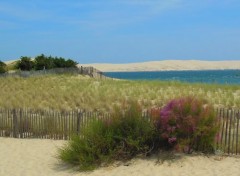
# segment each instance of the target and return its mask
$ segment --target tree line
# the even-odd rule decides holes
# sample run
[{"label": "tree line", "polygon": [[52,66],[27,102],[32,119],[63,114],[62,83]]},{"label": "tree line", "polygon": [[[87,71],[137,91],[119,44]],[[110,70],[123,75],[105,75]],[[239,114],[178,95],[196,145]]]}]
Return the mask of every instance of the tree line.
[{"label": "tree line", "polygon": [[[78,63],[70,59],[67,59],[60,57],[44,56],[46,55],[42,54],[32,59],[31,58],[26,56],[22,56],[17,62],[15,65],[15,69],[19,69],[23,71],[38,70],[50,69],[57,68],[64,68],[77,67],[77,65]],[[0,61],[0,73],[3,73],[7,71],[7,65],[3,62]]]}]

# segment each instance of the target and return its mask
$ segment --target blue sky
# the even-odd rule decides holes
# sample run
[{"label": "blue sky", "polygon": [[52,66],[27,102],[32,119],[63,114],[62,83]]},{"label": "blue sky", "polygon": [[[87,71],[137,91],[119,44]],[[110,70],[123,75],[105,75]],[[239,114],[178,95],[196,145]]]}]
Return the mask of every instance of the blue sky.
[{"label": "blue sky", "polygon": [[22,56],[29,56],[33,57],[42,53],[47,55],[60,56],[73,59],[81,63],[122,63],[176,59],[183,60],[187,59],[208,60],[240,60],[240,0],[68,0],[0,0],[0,60],[7,60],[16,59]]}]

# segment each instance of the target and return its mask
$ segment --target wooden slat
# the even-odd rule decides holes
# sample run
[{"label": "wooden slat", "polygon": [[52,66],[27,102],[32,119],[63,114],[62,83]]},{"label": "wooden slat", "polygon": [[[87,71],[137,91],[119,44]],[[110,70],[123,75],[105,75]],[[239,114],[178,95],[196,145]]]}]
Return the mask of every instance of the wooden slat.
[{"label": "wooden slat", "polygon": [[[47,139],[49,135],[46,135],[46,131],[47,131],[49,127],[50,126],[45,124],[49,122],[46,120],[48,117],[48,112],[46,109],[45,112],[42,120],[44,120],[42,121],[46,123],[43,123],[43,128],[42,126],[43,130],[43,138],[46,139]],[[50,123],[51,125],[51,122]]]},{"label": "wooden slat", "polygon": [[[217,112],[217,119],[218,117],[217,122],[219,126],[221,123],[221,113],[222,109],[221,108],[219,109],[218,107]],[[219,138],[217,138],[216,143],[216,148],[219,149],[219,141],[220,143]],[[218,137],[219,136],[221,132],[220,130],[218,135],[217,133]]]},{"label": "wooden slat", "polygon": [[42,133],[41,122],[43,121],[41,121],[43,113],[45,112],[43,110],[38,119],[39,133],[39,138],[42,138]]},{"label": "wooden slat", "polygon": [[0,121],[1,125],[0,123],[1,128],[0,131],[0,135],[1,137],[4,136],[4,132],[6,128],[5,125],[5,121],[6,117],[5,119],[4,116],[2,109],[0,109],[0,113],[1,123]]},{"label": "wooden slat", "polygon": [[0,135],[2,138],[4,130],[5,129],[4,126],[5,126],[4,123],[4,118],[2,116],[2,111],[0,108],[0,128],[1,126],[0,131]]},{"label": "wooden slat", "polygon": [[24,114],[28,112],[26,111],[24,111],[26,110],[21,108],[20,111],[20,117],[22,120],[22,126],[23,126],[21,134],[22,138],[24,138],[25,132],[26,132],[30,131],[28,129],[28,124],[27,126],[28,120],[28,119],[26,115]]},{"label": "wooden slat", "polygon": [[2,115],[2,109],[0,109],[0,128],[1,126],[0,131],[0,136],[2,137],[4,133],[4,128],[5,130],[4,125],[5,127],[4,123],[4,119],[6,119],[2,117],[3,113]]},{"label": "wooden slat", "polygon": [[20,138],[23,138],[24,126],[24,121],[22,111],[22,109],[19,109],[19,128]]},{"label": "wooden slat", "polygon": [[54,115],[56,122],[56,139],[59,140],[60,139],[59,136],[60,136],[59,129],[59,122],[60,124],[59,119],[57,115],[57,113],[58,112],[54,111]]},{"label": "wooden slat", "polygon": [[232,121],[233,115],[232,117],[233,112],[234,111],[230,110],[230,117],[229,115],[230,120],[229,124],[228,137],[228,154],[230,154],[231,144],[231,133],[232,125]]},{"label": "wooden slat", "polygon": [[228,126],[229,123],[228,120],[229,122],[229,110],[227,110],[226,124],[225,135],[225,139],[224,148],[224,152],[228,152],[225,150],[227,146],[228,129],[229,124]]},{"label": "wooden slat", "polygon": [[7,112],[7,118],[9,122],[10,130],[9,129],[10,133],[10,137],[12,137],[12,133],[13,129],[12,126],[12,122],[10,118],[10,111],[9,113],[10,109],[8,109]]},{"label": "wooden slat", "polygon": [[30,115],[32,119],[32,128],[33,136],[35,139],[35,136],[38,136],[37,119],[37,118],[41,112],[39,109],[38,112],[35,116],[31,114]]},{"label": "wooden slat", "polygon": [[76,133],[74,134],[80,135],[80,112],[76,111],[75,113],[77,113],[76,124]]},{"label": "wooden slat", "polygon": [[80,131],[80,136],[82,136],[81,131],[82,128],[83,130],[84,118],[84,111],[82,110],[80,110],[81,114],[80,123],[80,128],[79,133]]},{"label": "wooden slat", "polygon": [[26,131],[28,130],[24,128],[26,128],[26,122],[27,124],[26,119],[26,115],[25,114],[26,112],[24,108],[21,108],[20,111],[20,123],[21,125],[20,138],[25,138],[25,131]]},{"label": "wooden slat", "polygon": [[235,118],[236,120],[236,114],[234,113],[236,113],[233,109],[232,116],[232,140],[231,149],[231,153],[234,154],[235,152],[234,153],[235,149],[234,151],[235,145],[234,146],[235,141],[236,129],[236,123],[235,125],[236,121]]},{"label": "wooden slat", "polygon": [[63,120],[64,124],[63,122],[64,129],[63,127],[64,140],[68,139],[67,138],[67,136],[68,126],[67,128],[68,122],[67,124],[68,120],[67,122],[68,113],[66,112],[64,112],[63,117],[64,122]]},{"label": "wooden slat", "polygon": [[50,131],[49,134],[49,139],[52,139],[54,128],[55,121],[55,117],[53,116],[53,112],[49,110],[48,115],[49,120],[51,117],[53,119],[52,124],[52,126],[48,126]]},{"label": "wooden slat", "polygon": [[57,140],[58,138],[58,134],[56,133],[58,133],[57,129],[57,125],[58,123],[57,119],[55,115],[55,111],[51,111],[51,118],[55,119],[54,120],[54,129],[55,127],[54,132],[54,139]]},{"label": "wooden slat", "polygon": [[16,138],[17,136],[17,122],[16,109],[14,109],[12,110],[13,118],[13,137]]},{"label": "wooden slat", "polygon": [[59,139],[62,139],[62,124],[61,126],[62,122],[60,116],[59,117],[59,112],[56,112],[56,116],[58,117],[59,127],[59,132],[60,134]]},{"label": "wooden slat", "polygon": [[240,153],[239,152],[238,147],[239,147],[238,143],[239,139],[238,141],[239,136],[238,132],[239,134],[239,125],[240,113],[239,115],[240,111],[238,109],[237,122],[237,126],[236,139],[236,154]]},{"label": "wooden slat", "polygon": [[226,120],[225,115],[225,111],[223,108],[222,115],[222,121],[221,134],[221,144],[220,144],[223,150],[224,150],[224,140],[223,142],[224,134],[225,124]]},{"label": "wooden slat", "polygon": [[64,141],[65,135],[64,129],[66,127],[64,125],[65,121],[63,117],[61,111],[60,114],[59,113],[62,123],[62,134],[63,132],[62,138]]},{"label": "wooden slat", "polygon": [[[28,121],[28,133],[29,133],[28,137],[32,137],[32,133],[33,135],[32,130],[32,122],[33,120],[31,112],[30,114],[29,111],[28,112],[26,108],[25,110],[25,116]],[[37,114],[37,111],[36,112]]]}]

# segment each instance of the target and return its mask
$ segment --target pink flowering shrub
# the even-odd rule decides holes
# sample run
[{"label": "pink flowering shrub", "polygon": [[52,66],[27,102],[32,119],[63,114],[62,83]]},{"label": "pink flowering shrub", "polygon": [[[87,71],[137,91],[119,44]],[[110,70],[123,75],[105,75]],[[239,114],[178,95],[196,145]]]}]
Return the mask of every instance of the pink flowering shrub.
[{"label": "pink flowering shrub", "polygon": [[213,150],[213,143],[214,145],[216,135],[218,131],[217,118],[214,109],[210,106],[206,105],[204,101],[196,99],[192,97],[185,98],[175,99],[171,101],[164,107],[160,110],[156,118],[156,110],[154,110],[154,119],[153,117],[155,127],[159,135],[161,141],[161,145],[168,149],[174,148],[177,150],[182,150],[186,152],[191,152],[192,150],[209,151]]}]

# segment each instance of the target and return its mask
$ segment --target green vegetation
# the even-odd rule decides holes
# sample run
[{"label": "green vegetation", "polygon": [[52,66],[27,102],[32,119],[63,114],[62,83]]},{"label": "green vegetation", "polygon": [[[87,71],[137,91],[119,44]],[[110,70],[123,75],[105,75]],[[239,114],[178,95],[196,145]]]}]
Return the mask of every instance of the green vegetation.
[{"label": "green vegetation", "polygon": [[[142,110],[138,104],[132,101],[127,108],[117,109],[110,119],[100,120],[93,122],[82,131],[82,136],[75,136],[70,140],[68,144],[59,150],[59,158],[65,162],[75,165],[78,165],[81,171],[90,170],[116,160],[125,161],[140,155],[145,156],[152,154],[160,150],[170,150],[174,149],[173,146],[183,145],[183,150],[188,146],[187,153],[192,149],[198,149],[198,151],[204,151],[213,152],[213,145],[218,130],[216,122],[217,118],[212,107],[208,107],[204,108],[203,103],[193,98],[188,98],[186,99],[174,100],[162,109],[157,119],[151,121],[142,117]],[[188,119],[191,121],[186,121]]]},{"label": "green vegetation", "polygon": [[7,70],[6,64],[4,62],[0,61],[0,74],[3,73],[5,73]]},{"label": "green vegetation", "polygon": [[22,58],[18,61],[17,62],[15,67],[17,68],[15,69],[19,69],[25,71],[29,71],[33,69],[34,67],[34,63],[31,59],[30,57],[20,57]]},{"label": "green vegetation", "polygon": [[20,60],[15,63],[13,69],[19,69],[24,71],[37,70],[49,69],[58,68],[65,68],[76,67],[77,64],[78,63],[70,59],[67,59],[60,57],[45,56],[43,54],[36,57],[33,60],[29,57],[25,56],[20,58]]},{"label": "green vegetation", "polygon": [[134,102],[124,113],[120,110],[116,110],[111,119],[105,120],[100,120],[92,122],[89,126],[84,129],[82,133],[83,137],[75,136],[72,139],[64,148],[60,149],[59,154],[60,159],[64,161],[75,165],[79,165],[81,170],[90,170],[100,166],[102,164],[106,164],[114,160],[127,160],[141,154],[146,154],[152,150],[153,146],[153,138],[154,130],[150,122],[146,118],[145,121],[142,117],[142,111],[140,107]]},{"label": "green vegetation", "polygon": [[42,54],[42,55],[36,57],[35,60],[35,64],[34,68],[37,70],[49,69],[56,68],[63,68],[76,67],[77,63],[70,59],[67,60],[61,57],[60,58],[56,57],[52,57],[50,56],[48,57]]},{"label": "green vegetation", "polygon": [[86,76],[58,75],[52,75],[50,76],[44,76],[25,78],[14,77],[0,78],[0,88],[1,92],[0,97],[0,107],[7,108],[14,108],[25,107],[35,109],[44,109],[48,108],[60,110],[64,110],[81,109],[92,110],[111,111],[113,106],[117,106],[121,107],[122,104],[126,103],[130,100],[137,100],[144,109],[154,107],[160,107],[172,99],[185,96],[192,96],[205,99],[215,106],[226,107],[240,107],[240,87],[237,85],[233,85],[195,84],[175,82],[149,81],[137,81],[115,80],[103,80],[91,79]]},{"label": "green vegetation", "polygon": [[184,150],[189,153],[193,150],[197,150],[209,152],[213,152],[214,150],[215,139],[216,135],[219,130],[218,124],[215,111],[213,107],[209,106],[206,101],[190,97],[185,98],[175,99],[171,101],[165,106],[160,110],[154,110],[154,123],[156,128],[158,132],[161,136],[162,141],[161,142],[163,147],[174,148],[181,151]]}]

